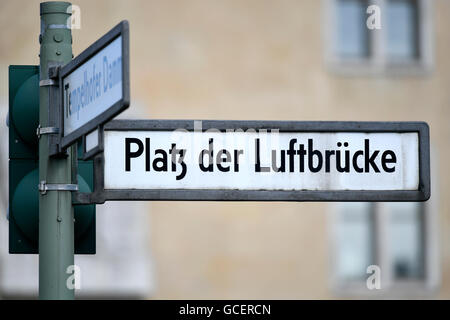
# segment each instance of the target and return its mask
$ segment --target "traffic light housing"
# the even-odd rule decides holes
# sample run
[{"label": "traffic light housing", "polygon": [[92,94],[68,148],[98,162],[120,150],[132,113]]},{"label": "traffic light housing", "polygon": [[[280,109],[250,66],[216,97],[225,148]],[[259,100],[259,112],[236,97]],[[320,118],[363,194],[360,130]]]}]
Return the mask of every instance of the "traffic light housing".
[{"label": "traffic light housing", "polygon": [[[9,66],[9,111],[8,115],[9,137],[9,207],[8,211],[9,223],[9,252],[27,254],[38,253],[39,233],[39,196],[38,185],[39,181],[38,146],[38,139],[36,132],[39,122],[39,66]],[[82,205],[74,207],[75,229],[75,254],[95,254],[96,249],[95,218],[96,212],[95,205]],[[77,179],[80,192],[91,192],[93,188],[93,161],[78,161],[78,172]]]}]

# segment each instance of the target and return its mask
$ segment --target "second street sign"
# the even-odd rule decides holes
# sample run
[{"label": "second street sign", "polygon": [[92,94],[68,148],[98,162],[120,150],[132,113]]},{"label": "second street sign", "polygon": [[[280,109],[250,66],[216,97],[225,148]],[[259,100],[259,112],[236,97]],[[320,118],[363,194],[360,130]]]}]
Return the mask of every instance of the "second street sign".
[{"label": "second street sign", "polygon": [[310,122],[256,121],[228,121],[116,120],[106,125],[104,135],[104,152],[97,170],[102,172],[97,184],[102,186],[95,202],[109,200],[187,200],[286,201],[423,201],[428,199],[430,194],[429,167],[429,128],[424,122]]},{"label": "second street sign", "polygon": [[68,64],[62,67],[60,73],[60,83],[63,111],[63,126],[61,142],[61,147],[65,148],[120,113],[129,106],[129,30],[127,21],[123,21],[93,44]]}]

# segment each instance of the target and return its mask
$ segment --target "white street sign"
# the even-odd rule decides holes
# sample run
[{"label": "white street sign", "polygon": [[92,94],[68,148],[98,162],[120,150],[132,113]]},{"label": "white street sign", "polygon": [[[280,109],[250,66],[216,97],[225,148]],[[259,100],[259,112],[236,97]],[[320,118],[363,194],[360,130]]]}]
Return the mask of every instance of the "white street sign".
[{"label": "white street sign", "polygon": [[98,170],[103,172],[95,178],[100,188],[89,200],[100,204],[107,200],[223,200],[248,201],[423,201],[429,199],[429,129],[425,122],[305,122],[247,121],[205,121],[207,128],[196,128],[197,121],[177,120],[116,120],[106,125],[104,133],[104,154],[98,163]]},{"label": "white street sign", "polygon": [[153,131],[105,131],[105,189],[202,189],[237,190],[417,190],[419,183],[419,150],[417,133],[305,133],[285,132],[273,134],[249,132],[227,133],[218,132],[208,133]]},{"label": "white street sign", "polygon": [[62,68],[60,77],[62,94],[63,116],[62,148],[66,147],[81,137],[96,129],[101,125],[110,120],[129,106],[129,46],[128,25],[127,21],[123,21],[73,60]]},{"label": "white street sign", "polygon": [[64,97],[64,135],[68,135],[76,130],[80,128],[91,120],[104,112],[109,108],[122,99],[123,95],[122,84],[122,37],[118,37],[106,47],[63,79]]}]

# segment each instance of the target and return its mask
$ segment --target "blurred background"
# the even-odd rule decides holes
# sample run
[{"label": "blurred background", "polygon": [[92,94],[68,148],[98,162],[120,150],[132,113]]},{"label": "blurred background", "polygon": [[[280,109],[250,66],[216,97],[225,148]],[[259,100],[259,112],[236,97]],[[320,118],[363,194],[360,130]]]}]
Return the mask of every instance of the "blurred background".
[{"label": "blurred background", "polygon": [[[432,153],[432,199],[425,203],[309,203],[113,202],[97,207],[97,256],[75,256],[75,263],[81,267],[81,289],[76,292],[79,298],[228,299],[423,298],[450,298],[450,169],[449,165],[450,117],[450,1],[446,0],[231,0],[223,1],[193,0],[148,1],[101,0],[73,2],[79,9],[79,29],[73,30],[73,53],[77,55],[121,20],[126,19],[130,22],[131,106],[122,118],[182,119],[424,121],[430,125]],[[0,4],[0,89],[1,147],[0,224],[0,298],[36,298],[38,282],[38,255],[8,255],[7,184],[7,129],[5,122],[8,105],[8,64],[39,64],[39,1],[2,0]],[[381,9],[381,29],[368,29],[366,8],[374,3]],[[366,285],[370,265],[380,266],[381,289],[369,290]]]}]

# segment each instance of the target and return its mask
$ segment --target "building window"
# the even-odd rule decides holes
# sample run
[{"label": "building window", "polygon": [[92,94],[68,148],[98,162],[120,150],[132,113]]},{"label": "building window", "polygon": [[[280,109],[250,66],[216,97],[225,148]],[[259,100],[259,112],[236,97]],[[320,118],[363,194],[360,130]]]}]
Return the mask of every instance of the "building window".
[{"label": "building window", "polygon": [[356,59],[369,56],[369,48],[370,44],[369,37],[369,33],[367,28],[361,28],[360,26],[365,24],[366,18],[365,12],[367,7],[367,2],[359,0],[342,0],[337,2],[337,15],[339,18],[336,22],[335,46],[336,54],[343,59]]},{"label": "building window", "polygon": [[[323,0],[325,4],[324,16],[326,59],[327,64],[331,70],[345,75],[372,74],[376,75],[383,74],[423,74],[432,70],[432,2],[425,0]],[[372,5],[376,5],[380,10],[380,29],[368,29],[366,20],[374,13],[367,8]]]},{"label": "building window", "polygon": [[[437,285],[438,263],[436,259],[437,229],[435,222],[435,214],[430,203],[407,202],[385,203],[355,203],[349,202],[334,204],[331,216],[331,278],[334,291],[339,295],[350,296],[383,295],[397,298],[411,295],[424,296],[433,292]],[[371,275],[367,268],[374,265],[380,268],[381,289],[377,290],[367,288],[367,280]]]},{"label": "building window", "polygon": [[394,280],[424,279],[425,275],[425,257],[424,253],[425,241],[424,232],[425,234],[424,205],[411,202],[412,203],[387,203],[385,205],[389,213],[388,221],[389,227],[390,258],[392,270],[391,270]]},{"label": "building window", "polygon": [[386,54],[390,62],[391,61],[407,61],[420,58],[419,45],[419,33],[420,35],[419,22],[418,1],[410,0],[388,0],[385,5],[386,19]]},{"label": "building window", "polygon": [[368,265],[375,264],[375,252],[373,244],[373,239],[374,233],[372,220],[374,216],[369,203],[354,203],[351,205],[340,204],[339,211],[340,216],[337,221],[336,232],[336,241],[340,244],[336,248],[336,262],[335,264],[337,276],[341,279],[348,282],[359,281],[366,279],[366,269]]}]

